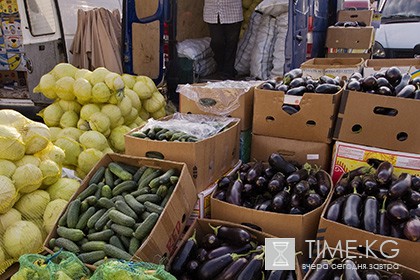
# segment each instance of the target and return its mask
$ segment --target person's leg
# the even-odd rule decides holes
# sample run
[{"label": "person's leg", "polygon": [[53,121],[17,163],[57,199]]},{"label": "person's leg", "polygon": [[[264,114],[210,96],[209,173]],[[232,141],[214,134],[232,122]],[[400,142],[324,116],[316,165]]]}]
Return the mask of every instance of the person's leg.
[{"label": "person's leg", "polygon": [[237,73],[234,67],[236,57],[236,53],[239,40],[239,38],[242,22],[230,24],[225,24],[225,33],[226,43],[224,51],[224,61],[223,72],[229,76],[229,77],[233,78]]},{"label": "person's leg", "polygon": [[209,28],[211,40],[210,46],[214,54],[214,58],[217,64],[217,71],[219,72],[223,71],[224,60],[225,50],[225,36],[224,29],[223,25],[219,24],[209,24]]}]

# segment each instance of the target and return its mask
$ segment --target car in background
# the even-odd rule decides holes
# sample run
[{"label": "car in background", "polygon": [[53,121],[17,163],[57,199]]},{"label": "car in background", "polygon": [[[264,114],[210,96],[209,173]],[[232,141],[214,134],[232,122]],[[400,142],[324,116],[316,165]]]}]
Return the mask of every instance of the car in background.
[{"label": "car in background", "polygon": [[382,16],[380,28],[376,30],[375,41],[373,48],[373,58],[414,58],[414,47],[420,43],[420,0],[400,1],[402,0],[383,0],[379,5],[379,10]]}]

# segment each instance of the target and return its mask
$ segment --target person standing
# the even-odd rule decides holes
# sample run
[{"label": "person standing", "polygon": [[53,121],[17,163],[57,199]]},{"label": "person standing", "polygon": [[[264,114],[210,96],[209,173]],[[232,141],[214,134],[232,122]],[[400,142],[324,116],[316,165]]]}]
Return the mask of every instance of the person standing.
[{"label": "person standing", "polygon": [[234,67],[238,42],[243,19],[242,0],[205,0],[204,5],[203,16],[204,22],[208,23],[210,33],[211,41],[210,45],[214,54],[214,57],[217,64],[217,70],[222,78],[230,79],[235,77],[237,73]]}]

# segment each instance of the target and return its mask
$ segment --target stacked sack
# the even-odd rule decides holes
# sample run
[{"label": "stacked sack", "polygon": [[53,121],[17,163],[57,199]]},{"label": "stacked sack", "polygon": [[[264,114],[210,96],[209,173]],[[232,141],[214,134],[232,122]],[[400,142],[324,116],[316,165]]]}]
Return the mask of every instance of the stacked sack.
[{"label": "stacked sack", "polygon": [[44,124],[35,122],[12,110],[0,110],[0,186],[1,190],[0,203],[0,274],[22,255],[28,253],[34,253],[42,251],[43,240],[52,229],[58,217],[70,198],[80,186],[79,182],[73,179],[61,178],[62,172],[62,164],[64,160],[64,150],[52,144],[50,129]]},{"label": "stacked sack", "polygon": [[63,149],[65,153],[64,166],[76,170],[78,177],[83,178],[104,154],[110,152],[124,152],[124,134],[141,125],[151,117],[157,119],[166,116],[165,107],[166,103],[165,99],[151,79],[145,76],[134,76],[127,74],[120,75],[101,67],[91,71],[84,69],[78,69],[68,63],[59,63],[50,72],[42,76],[38,85],[34,88],[34,92],[40,93],[55,101],[39,113],[45,123],[53,132],[53,143]]},{"label": "stacked sack", "polygon": [[243,12],[244,20],[241,27],[240,38],[244,38],[243,37],[250,24],[253,12],[254,12],[256,7],[260,4],[262,0],[243,0],[242,3]]},{"label": "stacked sack", "polygon": [[194,39],[187,39],[177,44],[177,48],[178,56],[187,58],[193,61],[193,72],[195,77],[200,77],[209,75],[215,72],[217,67],[216,62],[213,57],[214,55],[210,46],[211,37],[204,37],[206,38]]},{"label": "stacked sack", "polygon": [[288,17],[289,1],[283,0],[264,0],[256,6],[255,10],[251,14],[247,28],[239,42],[238,47],[235,64],[235,68],[240,75],[249,75],[254,78],[259,79],[266,80],[274,76],[282,76],[285,59],[285,45],[288,28]]}]

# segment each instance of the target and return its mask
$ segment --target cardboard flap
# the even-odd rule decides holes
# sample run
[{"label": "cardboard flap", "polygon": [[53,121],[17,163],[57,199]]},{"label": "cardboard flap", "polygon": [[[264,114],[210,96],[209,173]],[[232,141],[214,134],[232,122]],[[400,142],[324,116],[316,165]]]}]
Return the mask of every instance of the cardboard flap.
[{"label": "cardboard flap", "polygon": [[330,26],[327,31],[326,47],[331,48],[338,48],[361,49],[368,49],[371,47],[373,39],[374,29],[373,27],[340,27]]},{"label": "cardboard flap", "polygon": [[379,71],[383,68],[388,68],[394,66],[400,67],[403,66],[408,67],[412,67],[411,71],[414,72],[413,70],[418,69],[420,69],[420,59],[411,58],[406,58],[408,59],[369,59],[365,61],[365,67],[373,68],[373,70],[378,71]]},{"label": "cardboard flap", "polygon": [[338,14],[338,19],[336,19],[340,22],[354,21],[363,22],[367,25],[365,26],[370,26],[372,22],[373,12],[373,10],[340,10]]},{"label": "cardboard flap", "polygon": [[301,68],[322,68],[320,69],[329,68],[340,68],[348,66],[353,66],[355,67],[360,66],[364,63],[364,59],[360,58],[314,58],[304,62],[301,66]]}]

